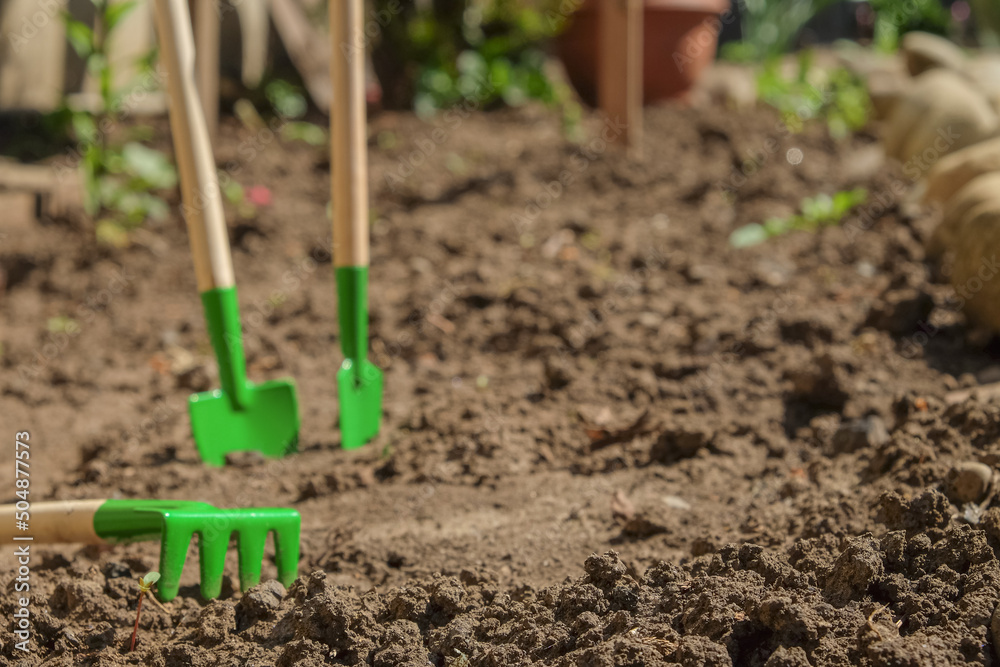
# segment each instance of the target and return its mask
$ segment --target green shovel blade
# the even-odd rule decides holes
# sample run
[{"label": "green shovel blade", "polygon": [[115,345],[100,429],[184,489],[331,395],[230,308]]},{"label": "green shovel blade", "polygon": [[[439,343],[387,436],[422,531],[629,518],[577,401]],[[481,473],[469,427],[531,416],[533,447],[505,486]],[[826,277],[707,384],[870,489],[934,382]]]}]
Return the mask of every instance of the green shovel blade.
[{"label": "green shovel blade", "polygon": [[258,451],[268,457],[279,458],[296,451],[299,422],[295,387],[290,381],[276,380],[260,384],[246,383],[244,402],[240,409],[235,409],[229,397],[221,389],[192,395],[189,400],[189,411],[194,439],[201,459],[209,465],[224,466],[226,453],[238,451]]},{"label": "green shovel blade", "polygon": [[294,384],[288,380],[277,380],[256,384],[247,381],[236,287],[210,289],[201,294],[208,330],[217,359],[222,389],[192,395],[189,400],[189,412],[197,450],[205,464],[223,466],[227,452],[257,450],[269,457],[278,458],[296,450],[300,424]]},{"label": "green shovel blade", "polygon": [[364,445],[378,433],[382,411],[383,377],[382,372],[373,364],[365,359],[361,361],[359,373],[355,371],[355,363],[350,359],[346,359],[337,373],[342,444],[343,449],[355,449]]},{"label": "green shovel blade", "polygon": [[368,295],[367,286],[368,268],[363,266],[337,267],[335,271],[338,295],[338,315],[340,326],[342,350],[345,358],[337,374],[341,437],[341,444],[344,449],[355,449],[361,447],[378,433],[382,412],[383,376],[381,370],[366,358],[368,342]]}]

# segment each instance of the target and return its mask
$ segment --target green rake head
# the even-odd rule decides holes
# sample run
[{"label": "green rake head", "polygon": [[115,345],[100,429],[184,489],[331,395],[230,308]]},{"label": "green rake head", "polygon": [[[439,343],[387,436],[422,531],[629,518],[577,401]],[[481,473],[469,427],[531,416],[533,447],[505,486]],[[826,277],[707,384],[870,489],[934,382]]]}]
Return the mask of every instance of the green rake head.
[{"label": "green rake head", "polygon": [[178,594],[180,579],[192,535],[198,534],[199,544],[201,594],[207,599],[217,598],[221,591],[226,555],[231,535],[237,534],[240,588],[244,591],[259,583],[266,539],[269,532],[274,532],[275,556],[279,580],[288,587],[297,576],[301,517],[297,510],[285,508],[220,509],[206,503],[186,501],[133,500],[108,500],[94,513],[93,526],[98,536],[109,542],[122,542],[161,539],[161,550],[159,571],[162,575],[157,588],[158,595],[164,602],[172,599]]}]

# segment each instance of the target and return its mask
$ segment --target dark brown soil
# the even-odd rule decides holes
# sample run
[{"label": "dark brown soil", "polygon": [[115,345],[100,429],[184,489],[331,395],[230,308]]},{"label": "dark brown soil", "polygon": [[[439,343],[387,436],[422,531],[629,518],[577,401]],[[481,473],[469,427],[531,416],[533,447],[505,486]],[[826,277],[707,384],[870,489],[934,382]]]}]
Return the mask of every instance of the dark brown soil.
[{"label": "dark brown soil", "polygon": [[[900,173],[873,160],[873,136],[836,143],[820,128],[789,136],[773,113],[650,109],[644,162],[635,165],[591,138],[581,145],[565,141],[556,120],[541,111],[444,117],[443,134],[407,115],[382,115],[372,120],[372,349],[386,376],[385,423],[376,441],[358,452],[340,451],[334,376],[340,359],[327,221],[328,163],[321,151],[224,126],[218,160],[242,185],[268,185],[275,201],[250,219],[230,219],[252,379],[294,376],[303,413],[299,455],[275,462],[242,453],[221,471],[201,466],[189,436],[186,396],[217,383],[180,218],[138,231],[127,250],[96,245],[92,221],[4,222],[0,408],[6,432],[31,431],[32,500],[116,497],[184,498],[224,506],[291,505],[303,513],[301,577],[287,592],[273,580],[240,597],[233,576],[219,601],[200,601],[194,545],[179,597],[161,608],[144,605],[139,648],[125,654],[135,610],[135,577],[156,568],[158,545],[33,547],[31,654],[21,655],[4,633],[0,660],[27,665],[259,665],[487,666],[738,665],[758,666],[994,664],[989,624],[1000,590],[1000,508],[990,509],[992,494],[952,470],[961,463],[1000,461],[1000,407],[974,399],[949,405],[947,391],[1000,378],[992,349],[972,345],[945,282],[924,264],[922,242],[935,220],[887,195]],[[737,226],[794,211],[802,197],[859,186],[881,197],[837,228],[789,235],[746,250],[730,249],[726,237]],[[0,552],[3,618],[13,613],[13,547]],[[745,179],[738,170],[753,156],[764,163]],[[801,165],[785,159],[790,148],[802,150]],[[58,332],[60,316],[77,324]]]}]

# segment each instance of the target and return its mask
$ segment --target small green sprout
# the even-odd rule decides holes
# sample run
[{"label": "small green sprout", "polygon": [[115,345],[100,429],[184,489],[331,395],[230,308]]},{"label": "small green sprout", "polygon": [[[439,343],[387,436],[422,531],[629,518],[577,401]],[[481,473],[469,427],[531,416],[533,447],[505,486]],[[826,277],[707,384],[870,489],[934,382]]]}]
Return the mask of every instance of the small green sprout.
[{"label": "small green sprout", "polygon": [[853,209],[867,202],[868,192],[863,187],[852,190],[836,192],[832,197],[822,194],[812,198],[803,199],[800,205],[801,213],[784,218],[770,218],[762,224],[753,223],[743,226],[733,231],[728,239],[731,247],[742,248],[756,245],[774,237],[794,231],[814,231],[825,226],[838,225]]},{"label": "small green sprout", "polygon": [[153,585],[157,582],[160,577],[159,573],[155,571],[151,571],[138,580],[139,586],[139,596],[137,606],[137,616],[130,644],[129,652],[134,651],[137,638],[143,596],[150,592]]}]

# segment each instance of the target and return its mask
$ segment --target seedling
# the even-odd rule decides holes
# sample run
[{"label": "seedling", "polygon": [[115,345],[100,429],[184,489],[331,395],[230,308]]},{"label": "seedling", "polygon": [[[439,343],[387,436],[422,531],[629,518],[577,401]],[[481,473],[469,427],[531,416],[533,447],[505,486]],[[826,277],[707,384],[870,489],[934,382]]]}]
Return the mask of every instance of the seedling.
[{"label": "seedling", "polygon": [[[69,43],[99,84],[99,103],[97,108],[71,109],[68,103],[53,115],[53,121],[71,129],[76,141],[86,196],[85,211],[97,220],[95,231],[100,242],[120,247],[127,245],[129,231],[141,225],[148,218],[164,221],[168,213],[168,204],[155,191],[173,188],[177,180],[176,172],[165,154],[139,143],[147,139],[140,127],[129,131],[134,140],[122,144],[110,136],[132,110],[129,101],[143,91],[148,79],[126,90],[113,89],[114,74],[108,49],[111,38],[120,31],[123,20],[137,4],[136,0],[112,3],[108,0],[91,0],[95,10],[93,24],[77,21],[67,12],[62,12]],[[150,78],[155,74],[153,53],[138,62]]]},{"label": "seedling", "polygon": [[852,209],[866,202],[868,193],[864,188],[838,192],[831,197],[824,194],[802,200],[801,205],[801,213],[784,218],[770,218],[762,224],[753,223],[734,230],[729,238],[729,245],[738,248],[747,247],[761,243],[771,238],[797,230],[806,231],[814,231],[824,226],[837,225]]},{"label": "seedling", "polygon": [[150,592],[151,587],[160,579],[160,575],[157,571],[152,571],[138,579],[139,587],[139,595],[137,605],[137,615],[133,632],[130,644],[129,652],[134,651],[137,638],[142,602],[144,595]]}]

